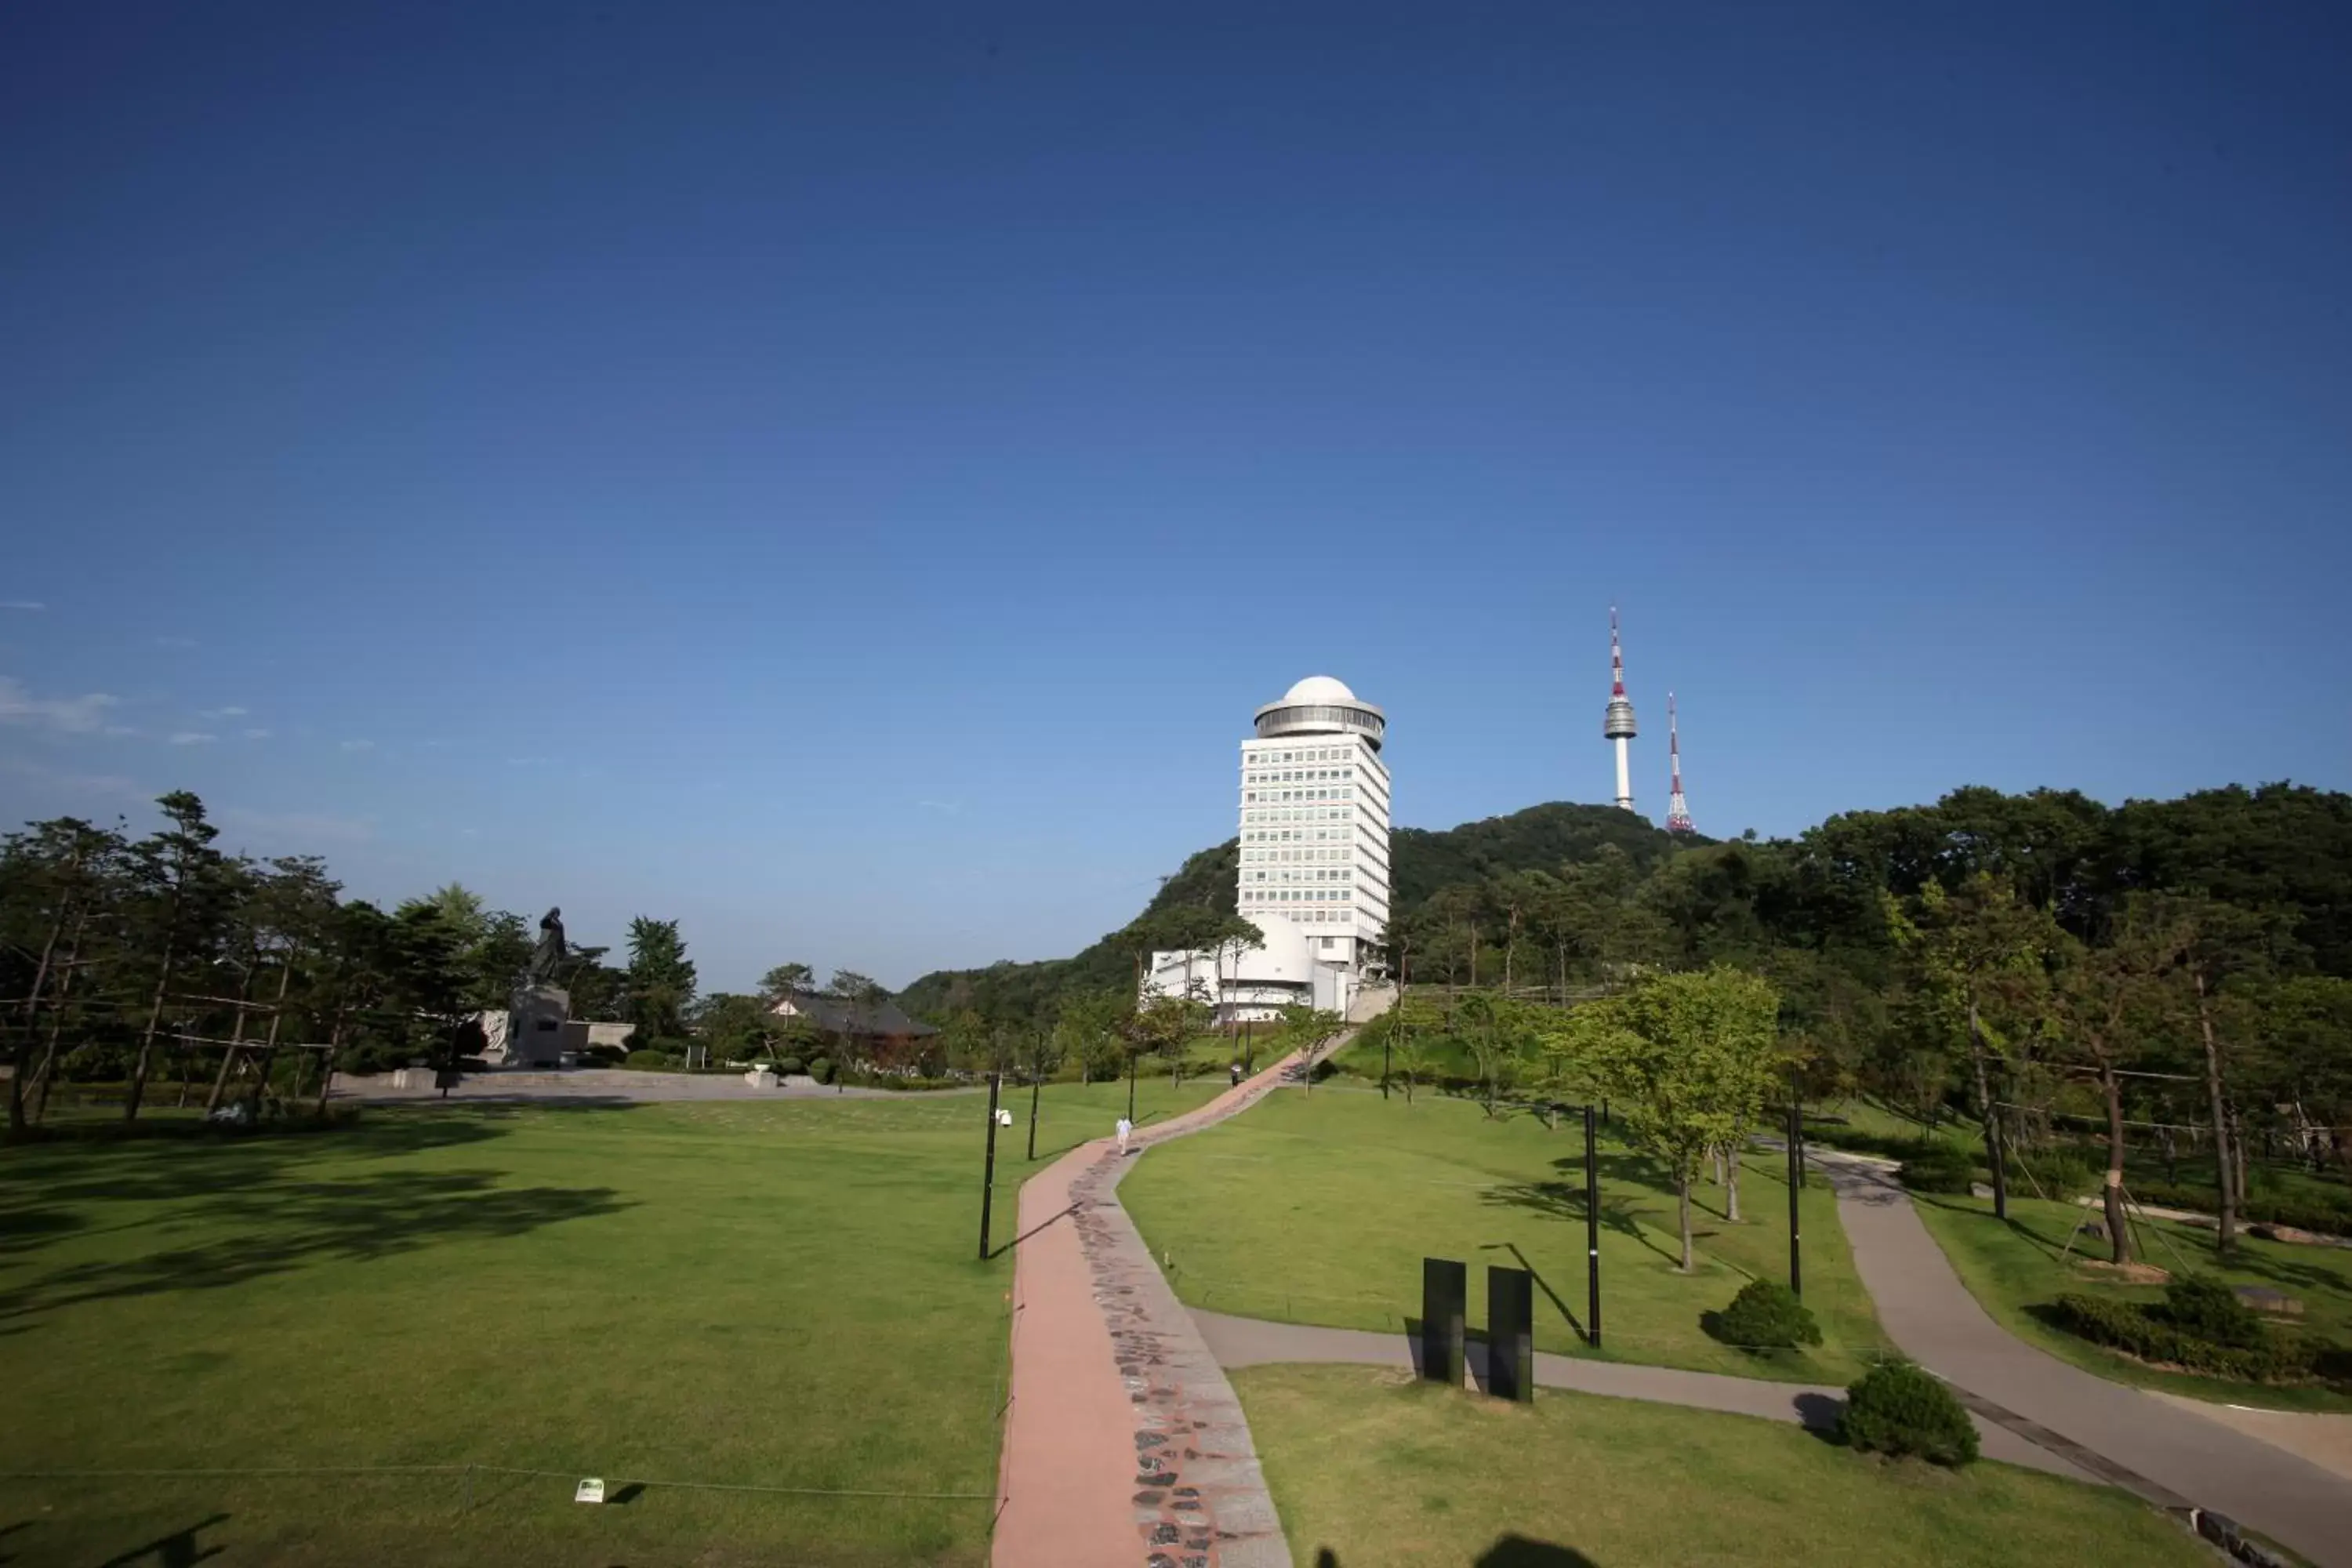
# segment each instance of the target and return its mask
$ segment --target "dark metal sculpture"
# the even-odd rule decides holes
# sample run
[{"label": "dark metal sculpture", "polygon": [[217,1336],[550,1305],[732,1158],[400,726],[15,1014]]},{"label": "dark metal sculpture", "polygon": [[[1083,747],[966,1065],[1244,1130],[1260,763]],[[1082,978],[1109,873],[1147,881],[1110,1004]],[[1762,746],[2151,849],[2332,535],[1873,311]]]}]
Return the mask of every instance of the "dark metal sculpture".
[{"label": "dark metal sculpture", "polygon": [[1466,1265],[1458,1260],[1424,1257],[1422,1325],[1422,1373],[1424,1378],[1459,1387],[1463,1383],[1465,1332]]},{"label": "dark metal sculpture", "polygon": [[1495,1397],[1528,1403],[1534,1399],[1534,1373],[1532,1331],[1533,1274],[1530,1270],[1490,1266],[1487,1271],[1488,1327],[1487,1331],[1487,1392]]},{"label": "dark metal sculpture", "polygon": [[532,985],[552,984],[567,956],[568,952],[560,908],[551,908],[540,923],[540,938],[531,954],[525,974],[526,984]]}]

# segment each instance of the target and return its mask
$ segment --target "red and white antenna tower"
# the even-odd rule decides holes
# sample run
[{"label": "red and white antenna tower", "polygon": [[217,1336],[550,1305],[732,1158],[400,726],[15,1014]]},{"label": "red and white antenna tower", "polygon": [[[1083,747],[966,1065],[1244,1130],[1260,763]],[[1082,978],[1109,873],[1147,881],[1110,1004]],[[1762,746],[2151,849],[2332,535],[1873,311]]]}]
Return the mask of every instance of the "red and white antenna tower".
[{"label": "red and white antenna tower", "polygon": [[1610,614],[1612,679],[1612,694],[1604,712],[1604,738],[1613,743],[1616,773],[1615,805],[1627,810],[1633,810],[1628,744],[1637,732],[1635,715],[1625,688],[1616,607],[1612,606]]},{"label": "red and white antenna tower", "polygon": [[1668,695],[1669,711],[1670,793],[1665,827],[1670,832],[1695,832],[1695,827],[1685,796],[1679,763],[1678,737],[1674,693]]}]

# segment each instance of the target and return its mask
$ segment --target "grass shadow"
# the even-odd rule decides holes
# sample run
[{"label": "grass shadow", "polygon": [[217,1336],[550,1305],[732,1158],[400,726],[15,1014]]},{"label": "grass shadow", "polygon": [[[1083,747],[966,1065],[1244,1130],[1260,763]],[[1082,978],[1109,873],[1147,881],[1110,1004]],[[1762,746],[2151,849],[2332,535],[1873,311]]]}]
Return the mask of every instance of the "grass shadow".
[{"label": "grass shadow", "polygon": [[[1483,1190],[1480,1202],[1492,1205],[1522,1208],[1549,1217],[1578,1222],[1585,1220],[1584,1188],[1580,1179],[1573,1182],[1559,1180],[1495,1184]],[[1604,1229],[1633,1238],[1654,1253],[1679,1267],[1680,1254],[1663,1247],[1641,1222],[1642,1210],[1632,1198],[1612,1198],[1605,1190],[1601,1195],[1600,1219]],[[1581,1171],[1581,1162],[1563,1160],[1555,1164]]]},{"label": "grass shadow", "polygon": [[1793,1404],[1802,1427],[1808,1434],[1834,1447],[1846,1447],[1843,1427],[1843,1416],[1845,1401],[1832,1395],[1812,1392],[1805,1392],[1796,1394]]},{"label": "grass shadow", "polygon": [[93,1301],[231,1286],[322,1261],[366,1261],[448,1241],[512,1237],[563,1221],[601,1216],[629,1207],[610,1188],[501,1188],[495,1170],[419,1172],[393,1170],[361,1178],[278,1184],[258,1195],[248,1183],[231,1187],[239,1197],[264,1195],[267,1201],[236,1205],[250,1227],[243,1236],[201,1246],[169,1247],[135,1257],[70,1264],[0,1293],[0,1320],[26,1318]]},{"label": "grass shadow", "polygon": [[182,1568],[220,1554],[227,1549],[224,1545],[199,1546],[197,1535],[228,1521],[229,1514],[216,1513],[189,1526],[108,1559],[99,1568],[133,1568],[152,1563],[158,1568]]},{"label": "grass shadow", "polygon": [[1584,1340],[1590,1338],[1580,1319],[1516,1244],[1507,1242],[1501,1244],[1481,1244],[1481,1250],[1504,1250],[1510,1253],[1579,1338]]},{"label": "grass shadow", "polygon": [[[70,1141],[23,1146],[0,1163],[0,1194],[13,1187],[37,1192],[47,1203],[168,1201],[265,1190],[280,1183],[289,1165],[310,1160],[320,1148],[316,1140],[257,1133],[216,1132],[209,1136],[132,1141]],[[328,1133],[336,1152],[390,1159],[487,1142],[506,1135],[508,1124],[528,1112],[507,1107],[466,1106],[437,1114],[397,1113],[360,1119]]]},{"label": "grass shadow", "polygon": [[1543,1542],[1512,1533],[1499,1538],[1475,1561],[1474,1568],[1599,1568],[1593,1560],[1580,1551],[1553,1542]]}]

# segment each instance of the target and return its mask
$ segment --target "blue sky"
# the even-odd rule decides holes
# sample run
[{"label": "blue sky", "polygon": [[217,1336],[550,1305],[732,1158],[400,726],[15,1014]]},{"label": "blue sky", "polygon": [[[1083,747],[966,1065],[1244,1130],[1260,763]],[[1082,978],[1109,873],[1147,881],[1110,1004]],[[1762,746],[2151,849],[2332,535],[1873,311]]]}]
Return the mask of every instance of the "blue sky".
[{"label": "blue sky", "polygon": [[680,917],[708,984],[740,986],[783,957],[879,973],[1069,952],[1125,919],[1182,855],[1231,834],[1236,747],[1254,707],[1319,670],[1389,708],[1399,820],[1435,827],[1549,799],[1605,799],[1606,608],[1623,605],[1642,806],[1664,813],[1665,689],[1680,693],[1692,805],[1704,831],[1790,833],[1835,810],[1925,801],[1961,783],[2075,785],[2110,801],[2243,779],[2352,785],[2352,646],[2341,607],[2352,523],[2352,22],[2326,5],[1361,7],[52,5],[0,15],[0,818],[127,811],[170,786],[199,791],[242,847],[326,853],[355,892],[389,900],[454,878],[519,910],[562,903],[577,939],[614,942],[633,912]]}]

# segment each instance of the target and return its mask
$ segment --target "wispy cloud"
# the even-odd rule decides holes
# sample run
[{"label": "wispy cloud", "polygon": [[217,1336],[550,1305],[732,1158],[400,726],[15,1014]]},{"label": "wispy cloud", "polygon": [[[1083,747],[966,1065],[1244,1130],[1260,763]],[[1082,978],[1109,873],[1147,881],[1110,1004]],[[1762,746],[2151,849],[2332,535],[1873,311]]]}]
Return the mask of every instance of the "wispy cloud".
[{"label": "wispy cloud", "polygon": [[228,718],[236,718],[247,716],[250,710],[241,706],[227,706],[215,709],[197,710],[195,716],[201,720],[211,721]]},{"label": "wispy cloud", "polygon": [[0,675],[0,722],[33,724],[72,733],[92,733],[104,728],[106,712],[120,703],[116,697],[103,693],[90,693],[70,698],[35,698],[19,679]]},{"label": "wispy cloud", "polygon": [[230,806],[215,814],[223,827],[266,841],[269,846],[298,849],[320,846],[350,846],[371,842],[375,837],[376,818],[352,817],[320,812],[274,812]]},{"label": "wispy cloud", "polygon": [[196,640],[191,637],[166,636],[158,636],[152,639],[155,647],[167,649],[191,649],[199,646]]},{"label": "wispy cloud", "polygon": [[47,607],[44,602],[28,600],[0,600],[0,611],[42,612]]},{"label": "wispy cloud", "polygon": [[362,752],[373,750],[376,743],[371,739],[347,739],[341,742],[340,749],[346,753]]},{"label": "wispy cloud", "polygon": [[960,802],[922,799],[917,802],[919,807],[951,816],[959,816],[962,808]]},{"label": "wispy cloud", "polygon": [[208,732],[183,731],[173,733],[168,739],[168,743],[174,746],[188,746],[214,743],[217,739],[217,735]]},{"label": "wispy cloud", "polygon": [[137,736],[142,732],[136,727],[128,725],[110,724],[104,726],[101,732],[106,736],[118,738]]},{"label": "wispy cloud", "polygon": [[244,738],[249,741],[265,740],[272,737],[273,731],[267,728],[248,728],[243,731]]},{"label": "wispy cloud", "polygon": [[86,795],[98,796],[127,803],[145,803],[157,793],[120,775],[90,775],[60,771],[35,763],[13,759],[0,759],[0,771],[33,779]]}]

